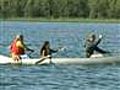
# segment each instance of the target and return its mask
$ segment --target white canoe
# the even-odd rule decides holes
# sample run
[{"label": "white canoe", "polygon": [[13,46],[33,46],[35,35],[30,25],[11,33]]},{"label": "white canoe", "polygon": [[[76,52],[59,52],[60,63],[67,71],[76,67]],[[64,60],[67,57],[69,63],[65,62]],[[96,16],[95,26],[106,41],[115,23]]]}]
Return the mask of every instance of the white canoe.
[{"label": "white canoe", "polygon": [[[18,63],[25,64],[35,64],[40,61],[40,63],[37,63],[38,64],[50,64],[51,62],[55,64],[92,64],[107,63],[116,63],[120,62],[120,56],[113,56],[109,57],[99,57],[85,58],[52,58],[51,60],[47,58],[48,59],[45,59],[41,62],[41,59],[22,59],[20,63],[19,61]],[[11,64],[9,63],[13,64],[16,64],[16,62],[15,62],[10,58],[6,56],[0,55],[0,64]]]}]

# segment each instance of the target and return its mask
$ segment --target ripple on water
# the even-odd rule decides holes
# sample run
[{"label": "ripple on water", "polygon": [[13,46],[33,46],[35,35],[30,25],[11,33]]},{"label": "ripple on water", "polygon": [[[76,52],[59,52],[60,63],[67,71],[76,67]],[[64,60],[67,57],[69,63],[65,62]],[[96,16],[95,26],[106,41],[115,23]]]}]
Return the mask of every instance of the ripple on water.
[{"label": "ripple on water", "polygon": [[[53,90],[120,90],[120,65],[116,64],[112,65],[112,64],[108,65],[104,64],[106,65],[42,65],[44,66],[38,65],[29,65],[31,66],[23,65],[0,65],[0,90]],[[44,41],[49,40],[51,43],[51,47],[53,48],[57,48],[62,46],[67,48],[65,50],[54,55],[52,56],[57,57],[84,57],[85,53],[83,52],[85,51],[83,47],[84,45],[84,41],[87,34],[91,32],[94,32],[98,34],[103,34],[104,37],[103,40],[99,46],[107,50],[111,51],[115,55],[119,53],[120,49],[120,24],[103,24],[97,23],[99,24],[92,23],[88,24],[82,23],[52,23],[54,22],[48,23],[49,22],[43,23],[39,23],[19,22],[4,22],[0,23],[0,33],[1,33],[0,37],[1,37],[0,43],[6,44],[2,46],[0,50],[1,54],[9,55],[9,52],[7,48],[12,40],[16,34],[21,33],[25,36],[25,41],[27,45],[28,45],[36,51],[32,54],[32,57],[39,57],[39,49],[43,44]]]}]

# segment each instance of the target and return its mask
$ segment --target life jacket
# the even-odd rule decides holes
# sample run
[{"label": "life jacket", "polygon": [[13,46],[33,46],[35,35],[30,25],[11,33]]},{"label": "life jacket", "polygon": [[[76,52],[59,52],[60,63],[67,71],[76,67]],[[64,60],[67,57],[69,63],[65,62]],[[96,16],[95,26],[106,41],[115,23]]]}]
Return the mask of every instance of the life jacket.
[{"label": "life jacket", "polygon": [[17,55],[20,55],[25,54],[24,48],[21,48],[16,46],[17,40],[14,40],[11,44],[10,49],[11,53],[13,53]]}]

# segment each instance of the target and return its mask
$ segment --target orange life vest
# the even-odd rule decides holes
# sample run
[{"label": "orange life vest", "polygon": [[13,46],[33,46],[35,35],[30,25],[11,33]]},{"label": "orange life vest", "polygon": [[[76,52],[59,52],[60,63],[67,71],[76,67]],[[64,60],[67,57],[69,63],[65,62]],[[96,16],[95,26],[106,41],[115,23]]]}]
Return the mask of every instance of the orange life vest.
[{"label": "orange life vest", "polygon": [[21,48],[16,46],[17,40],[14,40],[11,44],[10,51],[11,49],[11,52],[17,55],[20,55],[25,54],[24,48]]}]

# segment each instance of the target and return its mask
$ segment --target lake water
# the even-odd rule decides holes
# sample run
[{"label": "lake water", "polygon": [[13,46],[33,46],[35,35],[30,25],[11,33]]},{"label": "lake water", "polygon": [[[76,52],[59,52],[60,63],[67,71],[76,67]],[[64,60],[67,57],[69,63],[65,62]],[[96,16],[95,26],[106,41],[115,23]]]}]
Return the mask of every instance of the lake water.
[{"label": "lake water", "polygon": [[[38,65],[34,65],[30,66],[24,65],[21,66],[17,65],[0,65],[0,90],[119,90],[120,88],[120,65],[118,64],[111,64],[109,65],[103,64],[101,65],[41,65],[43,66]],[[12,41],[16,34],[22,34],[24,35],[25,43],[30,47],[36,51],[30,55],[34,58],[39,57],[39,55],[40,49],[44,42],[45,41],[50,41],[51,45],[51,48],[56,49],[60,47],[65,47],[65,50],[53,55],[53,57],[85,57],[84,43],[87,35],[92,32],[96,33],[97,35],[101,34],[104,36],[103,40],[100,44],[99,47],[100,47],[113,53],[111,54],[114,55],[120,55],[120,24],[115,24],[87,23],[63,23],[57,22],[59,23],[53,22],[15,22],[1,21],[0,24],[0,54],[6,55],[8,56],[9,55],[9,51],[8,47],[9,47],[11,41]]]}]

